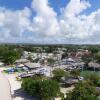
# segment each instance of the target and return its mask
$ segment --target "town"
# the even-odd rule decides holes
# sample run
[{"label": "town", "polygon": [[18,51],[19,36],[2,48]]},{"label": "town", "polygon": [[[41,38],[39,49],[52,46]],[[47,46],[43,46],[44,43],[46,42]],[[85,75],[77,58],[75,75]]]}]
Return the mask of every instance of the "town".
[{"label": "town", "polygon": [[2,74],[6,77],[9,82],[11,90],[11,93],[13,100],[22,100],[23,98],[26,100],[75,100],[79,100],[78,98],[82,98],[81,100],[87,98],[87,100],[100,100],[100,46],[96,45],[39,45],[1,45],[0,48],[0,66],[1,66],[0,70]]},{"label": "town", "polygon": [[0,100],[100,100],[100,0],[0,0]]}]

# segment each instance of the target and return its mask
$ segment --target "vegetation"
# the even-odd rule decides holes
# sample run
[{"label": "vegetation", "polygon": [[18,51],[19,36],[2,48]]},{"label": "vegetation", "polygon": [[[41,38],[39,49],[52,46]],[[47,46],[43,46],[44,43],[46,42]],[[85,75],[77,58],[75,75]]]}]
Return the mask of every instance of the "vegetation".
[{"label": "vegetation", "polygon": [[61,77],[68,76],[69,75],[67,71],[66,73],[65,71],[61,69],[57,69],[53,71],[53,75],[54,75],[53,79],[59,81],[60,81]]},{"label": "vegetation", "polygon": [[73,91],[67,94],[67,98],[66,96],[65,100],[98,100],[97,93],[96,95],[96,90],[92,83],[89,81],[82,81],[84,82],[79,82],[75,87]]},{"label": "vegetation", "polygon": [[49,64],[52,65],[53,65],[55,61],[51,58],[49,58],[47,59]]},{"label": "vegetation", "polygon": [[19,52],[15,51],[10,51],[6,52],[3,56],[3,62],[7,64],[13,64],[16,60],[20,58],[20,56]]},{"label": "vegetation", "polygon": [[27,59],[31,62],[33,62],[33,60],[30,54]]},{"label": "vegetation", "polygon": [[98,73],[92,72],[93,73],[86,72],[88,73],[84,73],[82,76],[86,79],[85,80],[89,81],[88,80],[92,82],[95,86],[99,86],[100,84],[100,77]]},{"label": "vegetation", "polygon": [[[78,49],[89,50],[90,54],[90,55],[87,54],[83,55],[81,59],[85,62],[85,66],[89,67],[88,66],[88,64],[91,60],[92,61],[99,63],[100,63],[100,46],[92,45],[44,45],[38,46],[40,45],[35,46],[31,45],[1,45],[0,48],[0,61],[4,62],[6,64],[14,64],[15,60],[20,58],[24,50],[25,51],[26,51],[38,53],[44,52],[47,53],[55,53],[55,55],[57,54],[59,50],[58,51],[59,47],[63,51],[62,47],[63,48],[65,49],[61,59],[65,59],[71,53],[76,55],[76,51],[77,53]],[[75,77],[80,76],[80,71],[78,70],[74,70],[69,73],[65,71],[60,69],[57,69],[53,71],[53,75],[54,75],[52,80],[50,79],[46,79],[42,77],[38,76],[33,77],[31,78],[27,78],[22,80],[22,87],[25,91],[34,96],[38,96],[44,100],[52,100],[53,97],[61,95],[60,94],[59,84],[61,77],[65,77],[70,75]],[[100,95],[100,93],[97,93],[95,87],[100,87],[100,76],[94,73],[88,73],[81,76],[85,77],[84,78],[84,80],[79,82],[80,83],[76,84],[74,90],[67,94],[67,97],[64,99],[67,100],[98,100],[97,96]],[[30,55],[28,58],[31,62],[39,62],[39,58],[37,58],[34,60],[33,60]],[[48,63],[48,64],[53,65],[55,61],[54,60],[50,58],[51,59],[47,59]]]},{"label": "vegetation", "polygon": [[73,70],[70,72],[70,76],[71,75],[75,77],[81,76],[80,75],[80,71],[78,70]]},{"label": "vegetation", "polygon": [[99,62],[100,64],[100,52],[96,53],[95,52],[94,58],[98,64]]},{"label": "vegetation", "polygon": [[36,78],[37,77],[33,78],[29,78],[23,79],[22,84],[22,88],[26,91],[33,96],[37,96],[41,98],[43,99],[41,100],[50,100],[54,97],[58,96],[60,93],[59,85],[57,81],[51,80],[50,79],[46,80],[42,79],[38,77]]}]

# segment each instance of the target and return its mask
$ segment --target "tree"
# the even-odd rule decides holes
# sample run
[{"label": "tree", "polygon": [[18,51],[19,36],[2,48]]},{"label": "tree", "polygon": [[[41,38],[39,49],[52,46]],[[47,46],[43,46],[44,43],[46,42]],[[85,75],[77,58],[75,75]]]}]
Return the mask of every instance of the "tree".
[{"label": "tree", "polygon": [[64,54],[63,52],[61,59],[66,59],[64,58],[68,57],[68,55],[66,51]]},{"label": "tree", "polygon": [[38,96],[43,100],[52,100],[52,98],[58,96],[60,92],[59,85],[57,81],[51,80],[44,80],[37,78],[36,79],[30,78],[25,78],[27,79],[23,79],[22,83],[22,87],[25,91],[29,93],[33,96]]},{"label": "tree", "polygon": [[32,62],[33,62],[33,60],[30,54],[28,57],[28,60]]},{"label": "tree", "polygon": [[82,59],[84,63],[85,61],[85,65],[83,65],[87,68],[88,68],[89,62],[93,60],[93,55],[91,56],[82,56]]},{"label": "tree", "polygon": [[16,51],[13,50],[11,51],[6,52],[3,56],[3,62],[7,64],[13,64],[16,60],[20,58],[20,54]]},{"label": "tree", "polygon": [[52,65],[53,65],[55,61],[53,60],[55,59],[49,58],[47,59],[49,64]]},{"label": "tree", "polygon": [[57,69],[53,71],[53,72],[54,77],[52,78],[58,81],[60,81],[61,77],[67,76],[68,74],[68,73],[61,69]]},{"label": "tree", "polygon": [[100,63],[100,52],[99,52],[94,55],[94,59],[95,59],[97,63]]},{"label": "tree", "polygon": [[66,96],[65,100],[98,100],[96,93],[96,89],[91,82],[87,81],[83,81],[85,82],[80,82],[75,86],[74,90],[67,94],[67,98]]},{"label": "tree", "polygon": [[94,47],[90,47],[88,48],[93,54],[98,52],[100,49],[96,46]]},{"label": "tree", "polygon": [[53,97],[58,96],[56,95],[60,93],[59,85],[56,81],[52,80],[44,80],[41,84],[40,89],[40,93],[42,98],[46,100],[50,100],[49,99],[51,100]]},{"label": "tree", "polygon": [[73,76],[76,77],[80,76],[80,71],[78,70],[73,70],[69,73]]},{"label": "tree", "polygon": [[87,73],[82,76],[87,80],[89,80],[96,86],[98,86],[99,85],[100,77],[97,73],[93,72],[91,73]]}]

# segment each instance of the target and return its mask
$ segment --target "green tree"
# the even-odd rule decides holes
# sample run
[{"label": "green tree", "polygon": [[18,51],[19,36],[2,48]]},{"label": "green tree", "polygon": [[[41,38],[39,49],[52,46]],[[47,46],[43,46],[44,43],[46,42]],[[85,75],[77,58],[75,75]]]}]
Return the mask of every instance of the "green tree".
[{"label": "green tree", "polygon": [[48,63],[48,64],[53,65],[55,61],[53,60],[55,59],[49,58],[47,59]]},{"label": "green tree", "polygon": [[96,86],[98,86],[100,81],[100,76],[98,75],[99,74],[94,72],[90,73],[89,72],[85,74],[82,76],[86,79],[84,80],[89,80]]},{"label": "green tree", "polygon": [[32,62],[33,62],[33,60],[30,54],[28,57],[28,60]]},{"label": "green tree", "polygon": [[25,78],[27,79],[23,79],[22,84],[22,88],[27,92],[33,96],[37,96],[41,98],[43,100],[52,100],[52,98],[58,96],[60,93],[59,85],[57,81],[51,80],[45,80],[37,78],[33,79],[34,78]]},{"label": "green tree", "polygon": [[16,60],[20,58],[20,53],[19,53],[16,51],[13,50],[11,51],[6,52],[3,56],[3,62],[7,64],[13,64]]},{"label": "green tree", "polygon": [[68,76],[68,72],[65,72],[65,71],[61,69],[57,69],[53,71],[53,76],[54,74],[53,79],[54,79],[58,81],[60,81],[61,77]]},{"label": "green tree", "polygon": [[80,82],[77,84],[72,92],[68,93],[66,98],[64,99],[67,100],[98,100],[98,98],[96,94],[96,90],[92,83],[88,81],[83,81],[85,82]]},{"label": "green tree", "polygon": [[94,55],[94,60],[98,63],[100,63],[100,52],[96,53]]},{"label": "green tree", "polygon": [[91,60],[92,61],[93,60],[93,56],[83,56],[82,59],[85,64],[84,66],[86,67],[84,68],[88,68],[88,66]]},{"label": "green tree", "polygon": [[76,77],[80,76],[80,71],[78,70],[73,70],[69,73],[73,76]]}]

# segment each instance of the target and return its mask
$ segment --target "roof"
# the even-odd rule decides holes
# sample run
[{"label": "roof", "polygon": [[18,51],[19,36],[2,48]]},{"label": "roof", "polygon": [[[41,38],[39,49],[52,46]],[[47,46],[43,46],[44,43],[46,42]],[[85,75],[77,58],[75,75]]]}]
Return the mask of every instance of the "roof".
[{"label": "roof", "polygon": [[90,67],[100,68],[100,64],[98,63],[90,62],[89,64],[89,68]]},{"label": "roof", "polygon": [[96,87],[96,91],[99,92],[100,92],[100,87]]},{"label": "roof", "polygon": [[19,59],[14,62],[16,63],[26,63],[30,61],[26,59],[25,59]]},{"label": "roof", "polygon": [[67,61],[71,62],[75,62],[72,58],[68,58]]},{"label": "roof", "polygon": [[16,66],[18,67],[24,67],[24,64],[20,64],[18,65]]},{"label": "roof", "polygon": [[25,63],[24,65],[30,68],[36,68],[40,67],[40,64],[38,63]]},{"label": "roof", "polygon": [[69,79],[64,82],[67,84],[74,84],[78,82],[80,80],[76,79]]},{"label": "roof", "polygon": [[4,65],[4,63],[2,62],[0,62],[0,65]]},{"label": "roof", "polygon": [[77,78],[73,77],[69,77],[65,78],[67,77],[62,77],[61,79],[64,83],[69,84],[74,84],[78,82],[80,80]]}]

